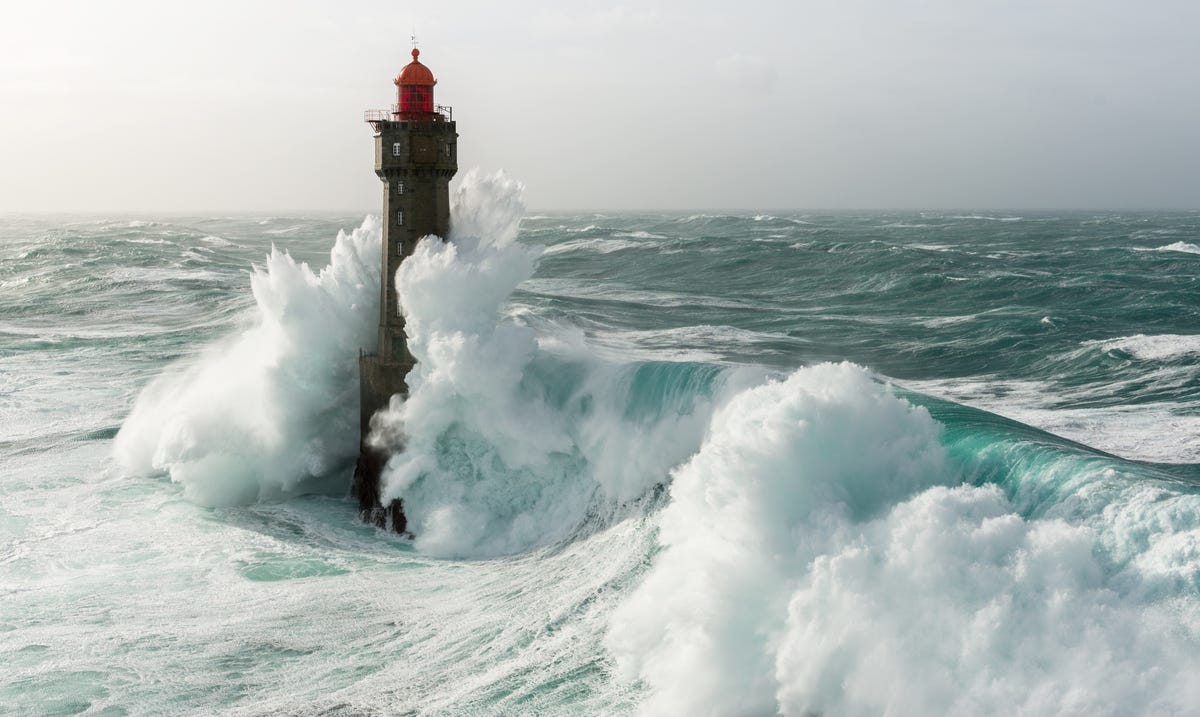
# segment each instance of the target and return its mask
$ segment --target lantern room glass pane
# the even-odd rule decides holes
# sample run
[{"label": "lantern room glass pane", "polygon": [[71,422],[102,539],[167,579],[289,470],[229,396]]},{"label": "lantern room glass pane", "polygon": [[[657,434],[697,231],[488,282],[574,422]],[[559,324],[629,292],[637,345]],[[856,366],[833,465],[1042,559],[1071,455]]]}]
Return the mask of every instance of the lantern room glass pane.
[{"label": "lantern room glass pane", "polygon": [[400,95],[400,113],[433,113],[433,96],[431,87],[415,85],[402,87]]}]

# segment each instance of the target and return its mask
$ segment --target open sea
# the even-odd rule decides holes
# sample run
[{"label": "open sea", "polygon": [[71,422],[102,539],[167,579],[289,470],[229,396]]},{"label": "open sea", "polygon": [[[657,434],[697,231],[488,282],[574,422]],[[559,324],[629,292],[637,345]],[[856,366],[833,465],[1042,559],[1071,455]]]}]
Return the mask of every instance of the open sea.
[{"label": "open sea", "polygon": [[472,174],[455,197],[453,243],[428,238],[396,277],[420,367],[409,378],[411,398],[376,417],[378,440],[399,449],[385,472],[385,495],[405,499],[412,538],[360,524],[348,492],[358,446],[358,350],[372,349],[378,317],[380,230],[377,218],[357,216],[0,216],[0,715],[1200,715],[1200,212],[892,212],[526,213],[515,181]]}]

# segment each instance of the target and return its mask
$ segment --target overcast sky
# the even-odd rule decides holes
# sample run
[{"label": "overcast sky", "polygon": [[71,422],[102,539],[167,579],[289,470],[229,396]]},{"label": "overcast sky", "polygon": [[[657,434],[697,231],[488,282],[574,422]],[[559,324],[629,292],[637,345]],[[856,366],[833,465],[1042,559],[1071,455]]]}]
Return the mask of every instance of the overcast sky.
[{"label": "overcast sky", "polygon": [[389,1],[14,2],[0,7],[0,212],[377,210],[381,190],[372,170],[372,135],[361,114],[394,102],[392,79],[407,60],[415,27],[424,61],[437,75],[436,101],[453,106],[458,126],[460,168],[504,169],[527,184],[529,205],[535,209],[857,208],[1200,208],[1200,3],[1195,0],[824,0],[712,2]]}]

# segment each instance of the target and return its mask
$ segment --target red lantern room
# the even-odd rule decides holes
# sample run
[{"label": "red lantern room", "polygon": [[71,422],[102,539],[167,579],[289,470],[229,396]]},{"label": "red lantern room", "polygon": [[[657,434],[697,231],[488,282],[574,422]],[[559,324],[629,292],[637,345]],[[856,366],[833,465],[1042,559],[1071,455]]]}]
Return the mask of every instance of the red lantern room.
[{"label": "red lantern room", "polygon": [[396,120],[437,120],[433,98],[433,87],[436,83],[433,73],[418,60],[419,50],[414,48],[412,52],[413,61],[404,67],[394,82],[398,89],[398,101],[395,112]]}]

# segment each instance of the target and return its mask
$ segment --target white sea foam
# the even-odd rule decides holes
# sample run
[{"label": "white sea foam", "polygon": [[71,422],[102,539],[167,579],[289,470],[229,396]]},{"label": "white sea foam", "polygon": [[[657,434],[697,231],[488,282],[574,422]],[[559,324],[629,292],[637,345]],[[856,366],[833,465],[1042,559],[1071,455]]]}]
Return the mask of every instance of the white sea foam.
[{"label": "white sea foam", "polygon": [[1195,244],[1182,241],[1178,241],[1170,244],[1158,247],[1135,247],[1134,251],[1183,252],[1181,253],[1200,254],[1200,245]]},{"label": "white sea foam", "polygon": [[918,322],[922,325],[931,328],[937,328],[962,324],[977,320],[979,314],[969,314],[954,316],[938,317],[923,319]]},{"label": "white sea foam", "polygon": [[1102,340],[1085,341],[1082,345],[1089,346],[1096,346],[1105,350],[1119,350],[1130,354],[1139,360],[1167,360],[1200,354],[1200,335],[1181,335],[1171,334],[1151,335],[1138,334],[1129,336]]},{"label": "white sea foam", "polygon": [[870,381],[866,372],[845,364],[800,370],[787,380],[746,391],[716,412],[700,452],[674,473],[670,505],[660,513],[660,552],[642,583],[613,614],[606,642],[624,679],[641,681],[650,688],[643,714],[877,715],[882,714],[1183,714],[1200,700],[1200,688],[1191,677],[1200,666],[1200,612],[1193,601],[1160,601],[1156,596],[1176,593],[1200,578],[1200,500],[1148,483],[1115,479],[1111,468],[1064,456],[1061,465],[1037,465],[1012,478],[1018,488],[1025,479],[1042,486],[1057,482],[1089,499],[1059,501],[1039,519],[1022,518],[1000,487],[961,485],[939,442],[939,429],[929,416]]},{"label": "white sea foam", "polygon": [[984,215],[954,215],[947,218],[951,219],[962,220],[987,221],[1012,222],[1023,220],[1025,218],[1018,216],[1005,216],[1001,217]]},{"label": "white sea foam", "polygon": [[[641,239],[655,239],[660,240],[670,238],[664,235],[643,231],[634,231],[632,232],[617,232],[612,235],[615,237],[627,237]],[[643,244],[639,244],[639,246],[646,246]]]},{"label": "white sea foam", "polygon": [[[522,210],[521,185],[503,176],[467,172],[453,201],[453,242],[427,236],[396,273],[397,286],[417,367],[409,377],[410,400],[394,397],[390,409],[377,416],[375,439],[396,451],[384,474],[384,498],[402,497],[420,549],[436,555],[486,556],[520,551],[566,537],[596,511],[639,498],[699,445],[710,404],[683,391],[678,405],[668,396],[648,419],[626,415],[638,366],[603,363],[584,345],[559,342],[545,351],[532,331],[502,311],[512,290],[531,275],[540,250],[515,243]],[[338,236],[330,266],[318,275],[277,250],[251,281],[258,309],[246,331],[206,350],[199,358],[169,371],[144,390],[114,443],[118,462],[133,473],[167,472],[195,501],[208,505],[239,504],[321,489],[345,490],[344,468],[357,449],[357,353],[374,342],[380,227],[373,217],[351,235]]]},{"label": "white sea foam", "polygon": [[649,246],[643,242],[616,239],[592,238],[563,242],[546,247],[543,253],[550,254],[555,254],[579,251],[590,251],[605,254],[628,249],[643,249]]},{"label": "white sea foam", "polygon": [[272,235],[285,235],[292,234],[303,229],[303,225],[296,224],[284,228],[264,230],[262,233]]},{"label": "white sea foam", "polygon": [[[560,356],[545,352],[530,329],[500,313],[511,291],[532,273],[537,251],[514,242],[522,205],[520,184],[499,175],[467,174],[455,199],[452,243],[430,236],[401,266],[396,279],[417,368],[409,377],[410,397],[405,403],[394,397],[390,409],[376,416],[376,440],[397,450],[384,472],[384,498],[402,498],[419,549],[440,556],[485,556],[515,552],[565,537],[581,525],[595,505],[613,505],[638,498],[697,446],[708,416],[703,407],[662,406],[668,415],[640,422],[624,415],[632,367],[606,364],[559,345]],[[464,223],[458,218],[467,215],[488,216],[487,222]],[[555,369],[577,377],[554,384]],[[553,401],[548,394],[566,392],[566,400]]]},{"label": "white sea foam", "polygon": [[370,216],[350,234],[340,233],[332,250],[329,266],[317,273],[274,247],[263,269],[256,270],[250,281],[257,307],[247,330],[203,351],[199,357],[169,370],[143,390],[116,438],[113,453],[127,471],[144,474],[164,471],[183,486],[189,498],[206,505],[231,505],[321,489],[326,480],[344,491],[345,476],[331,474],[357,452],[357,355],[359,347],[372,347],[378,300],[381,225]]},{"label": "white sea foam", "polygon": [[770,383],[741,393],[715,414],[702,449],[673,475],[670,505],[661,513],[660,541],[665,547],[645,581],[614,615],[608,644],[625,679],[643,679],[653,691],[643,709],[646,714],[750,714],[774,712],[775,672],[768,644],[782,629],[790,586],[801,577],[804,565],[838,538],[850,516],[865,517],[924,486],[948,480],[937,426],[925,412],[887,394],[858,366],[827,364],[799,371],[786,381]]}]

